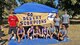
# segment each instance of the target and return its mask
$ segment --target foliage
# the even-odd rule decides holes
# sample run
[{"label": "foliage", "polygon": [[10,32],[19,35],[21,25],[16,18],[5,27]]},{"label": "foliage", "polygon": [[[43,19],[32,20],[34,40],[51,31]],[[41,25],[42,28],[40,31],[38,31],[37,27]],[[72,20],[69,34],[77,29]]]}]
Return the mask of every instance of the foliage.
[{"label": "foliage", "polygon": [[60,3],[60,9],[63,10],[67,10],[70,15],[74,16],[78,14],[80,14],[80,0],[75,0],[75,4],[74,2],[73,4],[74,0],[61,0]]},{"label": "foliage", "polygon": [[[59,7],[58,5],[59,10],[63,11],[66,10],[67,10],[69,14],[73,16],[79,14],[80,14],[80,0],[59,0]],[[0,17],[2,17],[2,13],[4,15],[8,15],[9,14],[9,10],[12,9],[16,8],[17,6],[17,4],[15,0],[0,0]],[[53,2],[55,1],[53,0],[18,0],[23,4],[29,2],[38,2],[38,3],[47,5],[51,7],[54,7],[55,9],[55,6]]]}]

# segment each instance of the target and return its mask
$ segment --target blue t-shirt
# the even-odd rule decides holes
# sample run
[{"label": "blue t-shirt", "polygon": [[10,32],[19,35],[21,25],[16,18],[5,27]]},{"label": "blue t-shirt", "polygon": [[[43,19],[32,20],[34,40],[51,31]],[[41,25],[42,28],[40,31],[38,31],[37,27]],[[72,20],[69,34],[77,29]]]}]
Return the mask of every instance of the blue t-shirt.
[{"label": "blue t-shirt", "polygon": [[63,15],[62,16],[62,23],[64,24],[69,23],[69,15],[67,14]]},{"label": "blue t-shirt", "polygon": [[50,28],[50,32],[54,32],[55,31],[55,27],[51,27],[53,28]]},{"label": "blue t-shirt", "polygon": [[56,18],[54,19],[55,23],[55,26],[59,26],[60,24],[60,18]]},{"label": "blue t-shirt", "polygon": [[66,35],[67,34],[67,30],[62,30],[64,29],[60,30],[60,32],[62,35]]}]

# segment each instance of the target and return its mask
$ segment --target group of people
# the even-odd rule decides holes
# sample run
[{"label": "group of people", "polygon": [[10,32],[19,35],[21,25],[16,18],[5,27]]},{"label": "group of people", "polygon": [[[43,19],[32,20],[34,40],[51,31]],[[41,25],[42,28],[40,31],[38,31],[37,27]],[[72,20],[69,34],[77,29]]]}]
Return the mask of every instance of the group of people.
[{"label": "group of people", "polygon": [[[27,35],[27,39],[30,39],[37,38],[35,39],[39,38],[43,38],[47,39],[48,38],[52,38],[50,39],[54,38],[58,40],[64,40],[65,37],[69,37],[67,35],[69,22],[69,16],[66,11],[64,15],[63,14],[61,19],[60,20],[59,15],[56,15],[56,16],[53,21],[55,22],[53,23],[51,23],[49,28],[47,25],[42,26],[42,28],[41,28],[37,25],[38,26],[31,25],[31,26],[26,32],[23,26],[21,25],[23,24],[18,24],[20,25],[16,28],[18,22],[19,22],[17,17],[15,15],[14,16],[12,11],[10,15],[10,16],[8,18],[8,22],[10,26],[9,31],[9,39],[8,40],[12,39],[10,38],[13,37],[14,34],[14,38],[15,40],[17,36],[18,40],[18,42],[22,41],[20,40],[23,39],[24,36]],[[26,33],[28,34],[25,34]]]}]

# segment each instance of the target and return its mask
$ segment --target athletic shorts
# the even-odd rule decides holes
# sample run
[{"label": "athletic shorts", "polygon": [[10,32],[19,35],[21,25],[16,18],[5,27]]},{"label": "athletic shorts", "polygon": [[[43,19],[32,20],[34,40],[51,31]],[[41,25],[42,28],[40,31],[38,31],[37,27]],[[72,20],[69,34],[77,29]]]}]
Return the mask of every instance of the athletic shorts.
[{"label": "athletic shorts", "polygon": [[62,24],[67,28],[70,26],[67,24]]},{"label": "athletic shorts", "polygon": [[33,36],[33,32],[31,32],[29,36]]},{"label": "athletic shorts", "polygon": [[19,34],[20,39],[22,36],[22,34]]},{"label": "athletic shorts", "polygon": [[61,28],[59,26],[55,26],[57,33],[59,32],[59,28]]},{"label": "athletic shorts", "polygon": [[9,34],[13,33],[11,32],[13,31],[15,35],[17,32],[17,31],[16,27],[10,27],[8,33]]}]

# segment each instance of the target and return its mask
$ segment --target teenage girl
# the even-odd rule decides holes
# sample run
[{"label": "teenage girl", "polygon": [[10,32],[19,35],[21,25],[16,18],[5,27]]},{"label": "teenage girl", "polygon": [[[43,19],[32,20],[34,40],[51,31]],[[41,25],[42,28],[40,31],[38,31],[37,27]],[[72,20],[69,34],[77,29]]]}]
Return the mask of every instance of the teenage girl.
[{"label": "teenage girl", "polygon": [[17,31],[18,41],[19,43],[21,40],[21,38],[22,40],[25,34],[25,31],[22,25],[19,25],[19,27]]},{"label": "teenage girl", "polygon": [[35,29],[35,34],[36,38],[39,38],[41,36],[41,32],[39,27],[37,25]]},{"label": "teenage girl", "polygon": [[33,35],[34,33],[34,26],[32,24],[31,27],[28,29],[27,34],[29,39],[33,39],[31,38],[35,36]]},{"label": "teenage girl", "polygon": [[47,27],[45,25],[42,30],[42,34],[44,38],[47,38],[49,36],[48,33],[49,35]]}]

